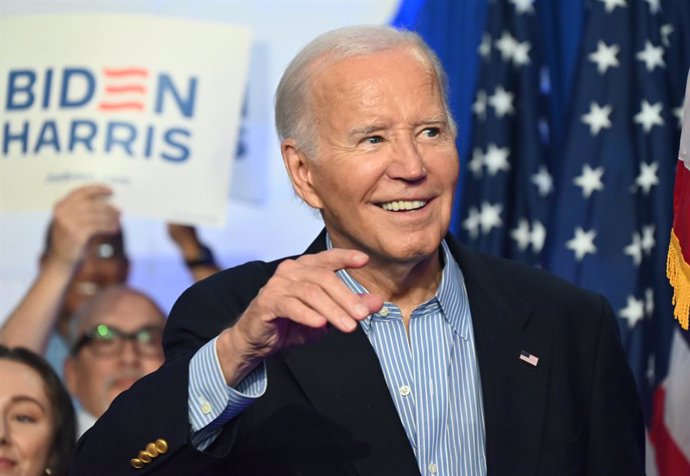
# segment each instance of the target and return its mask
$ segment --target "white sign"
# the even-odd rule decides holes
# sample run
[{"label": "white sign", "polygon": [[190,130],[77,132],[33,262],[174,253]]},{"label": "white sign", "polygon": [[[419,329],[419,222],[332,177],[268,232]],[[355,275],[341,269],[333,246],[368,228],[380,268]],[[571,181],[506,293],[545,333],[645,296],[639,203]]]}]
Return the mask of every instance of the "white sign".
[{"label": "white sign", "polygon": [[56,200],[78,185],[95,182],[106,183],[114,189],[114,200],[126,213],[197,225],[223,225],[249,62],[250,36],[247,28],[226,24],[163,18],[154,16],[97,14],[79,15],[22,16],[0,18],[0,211],[50,209]]}]

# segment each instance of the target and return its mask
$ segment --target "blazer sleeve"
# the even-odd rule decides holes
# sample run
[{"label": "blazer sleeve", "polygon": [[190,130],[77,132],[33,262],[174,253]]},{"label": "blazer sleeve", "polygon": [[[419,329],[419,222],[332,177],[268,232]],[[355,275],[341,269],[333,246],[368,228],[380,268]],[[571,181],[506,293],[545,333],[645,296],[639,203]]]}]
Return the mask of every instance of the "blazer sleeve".
[{"label": "blazer sleeve", "polygon": [[601,298],[604,317],[601,321],[597,344],[596,358],[594,363],[592,393],[589,421],[588,456],[586,470],[586,476],[622,474],[630,476],[644,476],[645,461],[644,419],[637,395],[635,382],[620,341],[617,321],[611,307],[605,299]]},{"label": "blazer sleeve", "polygon": [[[236,422],[228,423],[214,443],[204,452],[199,451],[191,444],[188,402],[189,362],[198,349],[236,319],[265,282],[266,272],[258,265],[248,273],[233,273],[223,272],[220,276],[195,284],[182,294],[171,311],[164,338],[166,362],[159,370],[143,378],[115,399],[108,410],[78,442],[71,468],[71,475],[142,475],[151,473],[176,475],[213,474],[223,471],[218,466],[229,453],[234,441]],[[149,444],[165,440],[166,451],[153,457],[143,454],[144,466],[136,470],[131,463],[131,459],[140,458]],[[241,286],[236,282],[243,276]]]}]

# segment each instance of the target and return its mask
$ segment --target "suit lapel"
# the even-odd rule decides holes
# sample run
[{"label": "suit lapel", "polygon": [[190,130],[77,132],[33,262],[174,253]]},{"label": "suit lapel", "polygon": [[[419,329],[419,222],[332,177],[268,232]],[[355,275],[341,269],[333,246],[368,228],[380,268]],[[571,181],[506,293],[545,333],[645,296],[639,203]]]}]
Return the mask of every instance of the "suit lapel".
[{"label": "suit lapel", "polygon": [[[475,340],[475,345],[481,376],[486,434],[486,449],[488,474],[516,474],[527,475],[536,473],[546,403],[550,356],[549,339],[539,330],[530,327],[532,310],[530,305],[512,291],[512,283],[494,268],[487,266],[483,259],[451,238],[449,243],[463,273],[469,297]],[[520,359],[521,350],[539,358],[537,365],[533,365]]]},{"label": "suit lapel", "polygon": [[313,406],[322,417],[326,425],[341,445],[347,460],[351,461],[359,476],[376,476],[381,474],[412,475],[419,476],[416,460],[385,382],[378,359],[364,332],[359,327],[353,334],[345,334],[333,329],[322,339],[306,346],[295,347],[284,354],[284,360]]},{"label": "suit lapel", "polygon": [[[532,307],[513,291],[514,283],[478,254],[471,251],[449,235],[448,244],[463,273],[470,303],[477,356],[480,370],[486,435],[487,474],[536,474],[545,415],[551,349],[545,329],[530,325]],[[353,334],[346,334],[333,330],[324,338],[312,344],[295,348],[284,354],[285,361],[311,402],[341,445],[360,476],[379,475],[384,467],[387,473],[399,475],[418,475],[417,463],[386,385],[378,359],[362,330],[358,328]],[[306,252],[313,253],[325,250],[323,231]],[[519,359],[523,350],[539,359],[536,366]]]}]

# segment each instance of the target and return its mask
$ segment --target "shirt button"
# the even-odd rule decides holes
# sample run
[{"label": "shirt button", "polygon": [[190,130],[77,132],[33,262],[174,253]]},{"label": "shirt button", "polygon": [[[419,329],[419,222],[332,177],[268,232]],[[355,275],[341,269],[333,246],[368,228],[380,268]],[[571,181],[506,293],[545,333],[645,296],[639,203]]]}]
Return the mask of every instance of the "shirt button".
[{"label": "shirt button", "polygon": [[212,408],[209,402],[203,402],[201,405],[201,410],[203,414],[209,414],[212,410]]},{"label": "shirt button", "polygon": [[410,394],[411,390],[409,386],[408,385],[404,385],[399,388],[400,393],[402,396],[406,396]]},{"label": "shirt button", "polygon": [[381,308],[378,313],[380,316],[384,317],[388,316],[389,312],[388,308],[384,306],[384,307]]},{"label": "shirt button", "polygon": [[436,474],[438,470],[437,465],[434,463],[430,463],[428,466],[428,471],[432,474]]}]

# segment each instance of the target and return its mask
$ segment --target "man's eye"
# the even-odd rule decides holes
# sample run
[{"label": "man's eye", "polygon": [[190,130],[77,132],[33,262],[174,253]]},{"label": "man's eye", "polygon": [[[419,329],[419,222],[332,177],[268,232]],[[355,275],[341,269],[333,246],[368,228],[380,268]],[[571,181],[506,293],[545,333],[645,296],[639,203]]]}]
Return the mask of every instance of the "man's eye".
[{"label": "man's eye", "polygon": [[436,127],[432,127],[424,129],[423,133],[428,137],[435,137],[439,135],[440,133],[440,129]]},{"label": "man's eye", "polygon": [[364,142],[365,142],[368,144],[378,144],[383,142],[383,137],[376,135],[378,136],[372,136],[365,138]]}]

